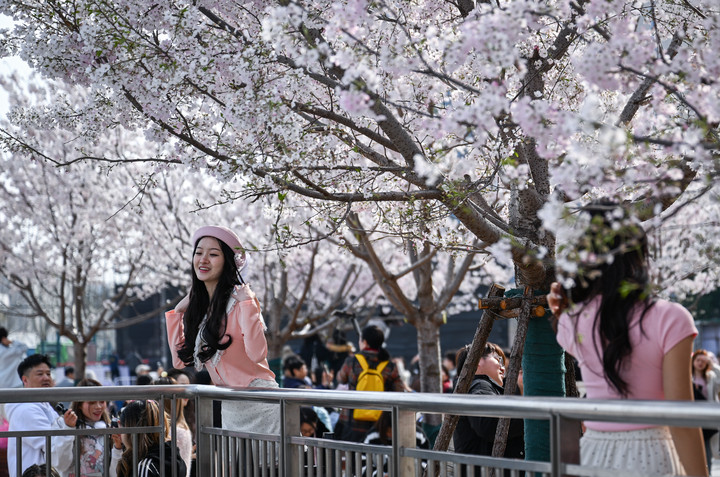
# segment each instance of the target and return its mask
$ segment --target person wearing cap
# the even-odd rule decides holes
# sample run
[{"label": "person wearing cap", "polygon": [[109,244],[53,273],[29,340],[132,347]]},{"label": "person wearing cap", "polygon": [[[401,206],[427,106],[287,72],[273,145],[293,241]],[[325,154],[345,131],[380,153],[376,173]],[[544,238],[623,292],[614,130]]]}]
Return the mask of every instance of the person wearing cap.
[{"label": "person wearing cap", "polygon": [[[194,366],[196,370],[207,369],[214,385],[225,386],[277,388],[277,383],[267,361],[266,328],[257,297],[240,275],[246,263],[244,248],[236,234],[227,228],[219,226],[202,226],[193,234],[192,281],[190,291],[177,305],[174,310],[166,313],[166,327],[174,367]],[[280,434],[279,407],[275,404],[252,402],[226,401],[222,409],[222,423],[224,428]]]}]

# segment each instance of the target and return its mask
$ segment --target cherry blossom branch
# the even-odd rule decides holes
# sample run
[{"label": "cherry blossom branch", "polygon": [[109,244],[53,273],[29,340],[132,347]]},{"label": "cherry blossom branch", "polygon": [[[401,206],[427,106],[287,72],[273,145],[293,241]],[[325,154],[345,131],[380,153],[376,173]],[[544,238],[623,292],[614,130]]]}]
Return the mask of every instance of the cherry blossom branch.
[{"label": "cherry blossom branch", "polygon": [[[640,107],[648,98],[647,94],[650,89],[656,82],[656,78],[645,77],[643,81],[638,87],[628,100],[619,117],[615,125],[618,126],[622,124],[626,124],[630,122]],[[679,47],[682,43],[682,38],[676,31],[668,47],[667,54],[671,59],[675,57]]]},{"label": "cherry blossom branch", "polygon": [[643,78],[651,80],[652,82],[660,85],[678,99],[682,104],[695,113],[698,118],[703,121],[707,121],[707,118],[696,107],[686,100],[685,96],[675,87],[661,80],[660,77],[643,72],[635,68],[621,64],[619,64],[619,70],[630,72]]}]

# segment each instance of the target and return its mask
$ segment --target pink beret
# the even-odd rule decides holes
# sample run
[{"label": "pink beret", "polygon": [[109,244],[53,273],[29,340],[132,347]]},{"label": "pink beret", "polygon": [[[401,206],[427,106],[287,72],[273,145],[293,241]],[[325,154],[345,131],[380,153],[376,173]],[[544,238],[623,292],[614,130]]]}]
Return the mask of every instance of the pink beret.
[{"label": "pink beret", "polygon": [[236,253],[243,253],[244,249],[237,235],[231,230],[225,227],[219,226],[202,226],[193,233],[192,242],[193,246],[197,243],[200,238],[207,236],[213,237],[225,243]]}]

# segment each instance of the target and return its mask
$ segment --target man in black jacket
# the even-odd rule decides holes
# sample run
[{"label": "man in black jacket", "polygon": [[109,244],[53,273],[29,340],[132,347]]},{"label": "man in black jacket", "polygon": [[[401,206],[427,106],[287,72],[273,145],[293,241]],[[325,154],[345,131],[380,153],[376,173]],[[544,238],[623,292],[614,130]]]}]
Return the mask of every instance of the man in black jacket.
[{"label": "man in black jacket", "polygon": [[[498,422],[499,418],[489,417],[482,417],[460,416],[453,437],[455,452],[460,453],[491,456]],[[504,360],[502,350],[496,345],[488,342],[484,349],[472,382],[468,394],[499,396],[504,395],[503,383],[504,379]],[[524,428],[522,419],[511,419],[506,448],[503,457],[510,458],[524,458]],[[469,347],[464,347],[457,353],[457,369],[461,370],[465,363]],[[480,475],[478,468],[475,474]],[[465,475],[464,468],[461,475]]]}]

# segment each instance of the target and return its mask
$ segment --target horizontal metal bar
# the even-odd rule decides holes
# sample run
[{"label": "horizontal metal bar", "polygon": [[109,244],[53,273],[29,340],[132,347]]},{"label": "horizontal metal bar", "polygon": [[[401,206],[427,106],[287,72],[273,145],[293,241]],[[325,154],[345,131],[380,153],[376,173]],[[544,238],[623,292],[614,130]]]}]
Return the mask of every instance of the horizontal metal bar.
[{"label": "horizontal metal bar", "polygon": [[105,386],[88,388],[0,389],[0,402],[72,401],[134,399],[155,399],[174,396],[188,398],[199,396],[208,399],[246,400],[276,402],[286,401],[290,403],[311,405],[321,403],[325,406],[348,408],[370,408],[391,410],[394,405],[413,412],[454,414],[476,416],[521,417],[527,419],[549,419],[554,414],[570,419],[608,421],[638,424],[698,427],[706,426],[708,422],[720,422],[720,406],[710,402],[602,400],[516,396],[488,396],[422,393],[367,392],[353,391],[243,388],[224,388],[200,385],[182,386]]},{"label": "horizontal metal bar", "polygon": [[[92,435],[117,434],[132,434],[157,433],[162,432],[161,426],[149,427],[137,427],[105,428],[100,429],[90,428],[82,428],[50,429],[41,431],[42,436]],[[18,437],[30,437],[40,435],[38,430],[30,431],[6,431],[0,432],[0,436],[9,438]]]},{"label": "horizontal metal bar", "polygon": [[608,469],[593,467],[585,467],[574,464],[564,464],[560,466],[563,470],[563,475],[569,475],[587,477],[637,477],[637,472],[631,472],[614,469]]},{"label": "horizontal metal bar", "polygon": [[500,467],[509,469],[513,469],[537,472],[551,472],[551,467],[550,463],[534,461],[526,461],[518,459],[471,455],[412,448],[403,448],[400,455],[410,457],[416,460],[430,460],[462,464],[469,464],[477,466]]},{"label": "horizontal metal bar", "polygon": [[[113,386],[79,387],[29,388],[0,389],[0,402],[6,403],[19,402],[64,402],[96,400],[114,401],[119,400],[157,400],[162,396],[168,398],[174,395],[184,398],[191,398],[198,394],[197,386],[154,385],[136,386]],[[205,386],[211,388],[213,386]]]},{"label": "horizontal metal bar", "polygon": [[[347,451],[369,453],[375,453],[379,454],[390,455],[392,451],[392,447],[388,446],[359,443],[348,443],[344,441],[325,440],[326,442],[314,447]],[[297,436],[290,436],[289,438],[290,444],[301,445],[307,444],[307,441],[313,438],[305,438]]]},{"label": "horizontal metal bar", "polygon": [[280,437],[273,434],[257,433],[253,432],[220,428],[201,426],[201,432],[213,435],[228,437],[234,437],[246,439],[252,439],[269,441],[274,442],[280,442]]}]

